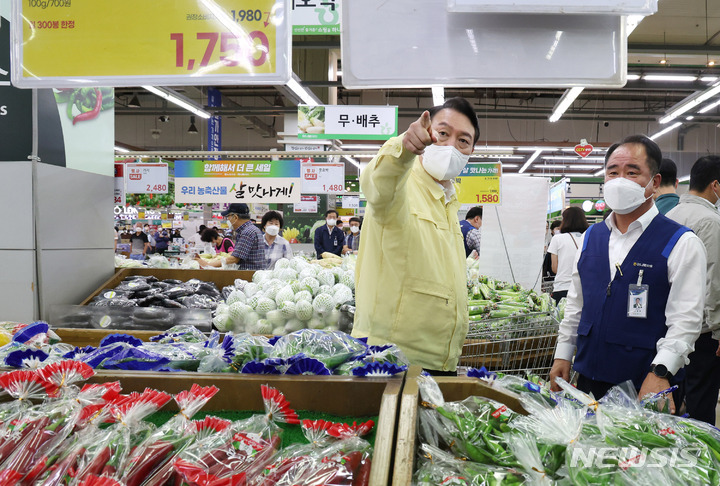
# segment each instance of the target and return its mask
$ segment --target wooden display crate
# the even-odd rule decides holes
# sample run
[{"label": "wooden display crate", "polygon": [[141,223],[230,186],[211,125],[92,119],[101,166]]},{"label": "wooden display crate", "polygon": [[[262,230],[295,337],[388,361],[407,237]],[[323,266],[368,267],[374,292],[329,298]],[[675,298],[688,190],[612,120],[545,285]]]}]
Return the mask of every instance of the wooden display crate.
[{"label": "wooden display crate", "polygon": [[[283,392],[295,410],[326,413],[350,418],[377,415],[376,434],[370,481],[371,486],[383,486],[389,483],[392,464],[399,401],[405,374],[386,379],[374,378],[370,379],[339,376],[304,376],[213,374],[191,373],[130,372],[100,371],[88,381],[100,383],[111,381],[120,381],[124,393],[135,391],[140,393],[147,387],[158,389],[173,394],[188,389],[194,384],[205,386],[215,385],[220,389],[202,411],[237,410],[263,412],[261,385],[269,385]],[[172,401],[166,406],[178,409]]]},{"label": "wooden display crate", "polygon": [[[392,486],[406,486],[411,484],[418,447],[417,440],[418,408],[420,404],[420,397],[417,379],[422,371],[420,367],[412,366],[406,375],[405,384],[403,388],[399,413],[394,466],[392,480]],[[520,403],[518,395],[498,390],[487,385],[475,378],[461,377],[435,377],[446,401],[460,401],[471,396],[485,397],[504,404],[515,412],[526,415],[527,413]]]}]

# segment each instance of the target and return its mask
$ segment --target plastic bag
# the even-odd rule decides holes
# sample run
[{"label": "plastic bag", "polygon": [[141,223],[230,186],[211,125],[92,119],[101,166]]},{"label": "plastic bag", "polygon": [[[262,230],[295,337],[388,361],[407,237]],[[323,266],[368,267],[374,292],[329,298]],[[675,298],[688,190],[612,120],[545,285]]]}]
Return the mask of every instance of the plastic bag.
[{"label": "plastic bag", "polygon": [[270,358],[286,359],[302,353],[305,357],[317,359],[332,369],[353,358],[363,356],[366,352],[366,345],[344,333],[337,331],[325,331],[304,329],[282,337],[277,341],[270,354]]}]

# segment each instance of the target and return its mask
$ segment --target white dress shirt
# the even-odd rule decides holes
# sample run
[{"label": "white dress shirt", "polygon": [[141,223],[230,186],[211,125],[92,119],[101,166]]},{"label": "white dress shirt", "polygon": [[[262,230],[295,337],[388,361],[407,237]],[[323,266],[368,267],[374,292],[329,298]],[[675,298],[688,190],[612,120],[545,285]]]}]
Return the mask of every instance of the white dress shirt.
[{"label": "white dress shirt", "polygon": [[[671,286],[665,311],[667,330],[666,336],[657,341],[657,353],[652,363],[665,365],[671,373],[676,374],[681,367],[689,363],[688,355],[694,350],[694,343],[701,331],[704,310],[706,272],[706,251],[702,242],[693,232],[686,232],[678,240],[667,260],[669,282]],[[572,281],[568,294],[564,320],[560,325],[555,358],[571,361],[576,349],[577,331],[583,307],[582,286],[577,267],[582,252],[578,251],[573,264]],[[660,213],[654,204],[651,208],[630,225],[625,235],[620,232],[614,222],[614,213],[604,221],[611,231],[609,239],[609,258],[610,280],[614,279],[617,266],[621,265],[631,249],[651,222]],[[582,249],[586,232],[578,245]]]}]

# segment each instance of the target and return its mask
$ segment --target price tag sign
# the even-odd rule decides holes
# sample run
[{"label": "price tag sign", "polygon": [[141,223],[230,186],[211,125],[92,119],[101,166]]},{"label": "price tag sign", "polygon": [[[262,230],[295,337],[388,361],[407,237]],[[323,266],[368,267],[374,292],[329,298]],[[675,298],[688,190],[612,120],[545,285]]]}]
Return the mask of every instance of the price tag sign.
[{"label": "price tag sign", "polygon": [[346,139],[369,140],[386,140],[397,135],[398,106],[364,106],[342,105],[320,105],[316,106],[298,105],[298,139]]},{"label": "price tag sign", "polygon": [[125,86],[162,85],[285,84],[290,78],[290,23],[288,18],[289,0],[125,0],[120,2],[112,0],[17,0],[12,23],[21,27],[14,31],[13,46],[12,82],[19,87]]},{"label": "price tag sign", "polygon": [[168,165],[161,163],[127,163],[125,169],[125,183],[127,193],[134,194],[166,194],[168,191]]},{"label": "price tag sign", "polygon": [[342,208],[347,209],[358,209],[359,207],[359,197],[357,196],[343,196],[341,206],[342,204]]},{"label": "price tag sign", "polygon": [[302,193],[307,194],[321,194],[340,193],[344,192],[345,169],[344,164],[324,163],[303,163],[301,171],[302,173]]},{"label": "price tag sign", "polygon": [[124,173],[124,163],[114,163],[114,170],[115,171],[114,178],[114,205],[119,206],[125,206],[126,202],[125,186]]},{"label": "price tag sign", "polygon": [[458,187],[458,199],[461,204],[486,205],[501,205],[501,163],[475,164],[466,164],[466,166],[456,180]]},{"label": "price tag sign", "polygon": [[296,213],[313,213],[313,214],[318,212],[318,196],[301,196],[301,202],[293,205],[293,212]]}]

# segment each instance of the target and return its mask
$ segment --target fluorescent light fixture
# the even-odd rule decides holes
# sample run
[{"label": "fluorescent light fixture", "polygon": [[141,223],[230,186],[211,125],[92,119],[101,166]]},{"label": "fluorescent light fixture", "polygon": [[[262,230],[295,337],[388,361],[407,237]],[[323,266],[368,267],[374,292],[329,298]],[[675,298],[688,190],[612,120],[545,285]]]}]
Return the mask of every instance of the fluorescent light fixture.
[{"label": "fluorescent light fixture", "polygon": [[149,91],[166,100],[203,118],[208,119],[213,115],[191,100],[188,99],[171,89],[151,86],[142,86],[145,90]]},{"label": "fluorescent light fixture", "polygon": [[696,92],[689,96],[672,107],[667,112],[665,116],[659,119],[659,123],[662,124],[668,123],[681,115],[693,109],[709,99],[720,93],[720,81],[717,81],[710,87],[705,90]]},{"label": "fluorescent light fixture", "polygon": [[343,155],[342,157],[352,164],[358,168],[358,171],[361,167],[360,164],[351,157],[346,155]]},{"label": "fluorescent light fixture", "polygon": [[343,150],[378,150],[383,146],[380,144],[343,144],[342,147]]},{"label": "fluorescent light fixture", "polygon": [[434,86],[431,88],[433,101],[433,106],[439,106],[444,104],[445,100],[444,91],[444,87]]},{"label": "fluorescent light fixture", "polygon": [[120,147],[116,145],[114,148],[115,152],[125,153],[129,153],[131,151],[125,148],[121,147]]},{"label": "fluorescent light fixture", "polygon": [[690,115],[692,116],[687,116],[686,119],[687,120],[689,121],[694,119],[694,116]]},{"label": "fluorescent light fixture", "polygon": [[702,82],[714,82],[718,80],[718,77],[716,76],[703,76],[698,79]]},{"label": "fluorescent light fixture", "polygon": [[565,112],[575,100],[584,89],[584,87],[574,87],[565,91],[561,98],[558,101],[553,109],[553,112],[549,118],[549,122],[554,122],[558,121]]},{"label": "fluorescent light fixture", "polygon": [[648,74],[643,76],[643,80],[650,81],[660,81],[683,82],[691,82],[697,80],[697,76],[689,75],[658,75]]},{"label": "fluorescent light fixture", "polygon": [[522,173],[526,171],[530,165],[534,162],[537,157],[541,155],[542,151],[542,149],[538,149],[532,154],[521,168],[518,173]]},{"label": "fluorescent light fixture", "polygon": [[677,122],[670,126],[669,126],[662,130],[649,137],[651,140],[655,140],[660,137],[666,134],[682,125],[682,122]]},{"label": "fluorescent light fixture", "polygon": [[629,81],[634,80],[638,80],[642,77],[640,75],[634,74],[628,74],[626,77],[626,79]]},{"label": "fluorescent light fixture", "polygon": [[686,182],[690,180],[690,175],[686,175],[678,179],[679,182]]},{"label": "fluorescent light fixture", "polygon": [[549,169],[564,169],[568,167],[568,166],[561,164],[543,164],[541,165],[535,165],[534,169],[538,170]]},{"label": "fluorescent light fixture", "polygon": [[548,155],[542,157],[543,159],[556,160],[571,160],[575,161],[586,160],[604,160],[604,157],[589,156],[582,159],[579,155],[574,157],[572,156],[562,156]]},{"label": "fluorescent light fixture", "polygon": [[497,146],[479,145],[474,146],[474,151],[496,152],[501,151],[506,151],[511,152],[516,148],[511,146]]},{"label": "fluorescent light fixture", "polygon": [[602,169],[592,175],[596,177],[603,176],[605,172],[605,170],[604,168]]},{"label": "fluorescent light fixture", "polygon": [[518,168],[519,166],[519,164],[509,163],[510,164],[502,163],[501,166],[503,169],[508,168]]},{"label": "fluorescent light fixture", "polygon": [[291,78],[286,85],[276,87],[285,94],[290,96],[296,104],[305,104],[309,106],[316,106],[322,104],[320,99],[311,91],[300,84],[300,79],[294,72]]},{"label": "fluorescent light fixture", "polygon": [[599,169],[603,167],[603,165],[597,164],[590,164],[586,165],[568,165],[567,167],[571,169],[582,170],[584,170]]},{"label": "fluorescent light fixture", "polygon": [[718,101],[713,103],[712,103],[704,107],[700,110],[698,112],[699,114],[703,114],[717,107],[718,106],[720,106],[720,101]]}]

